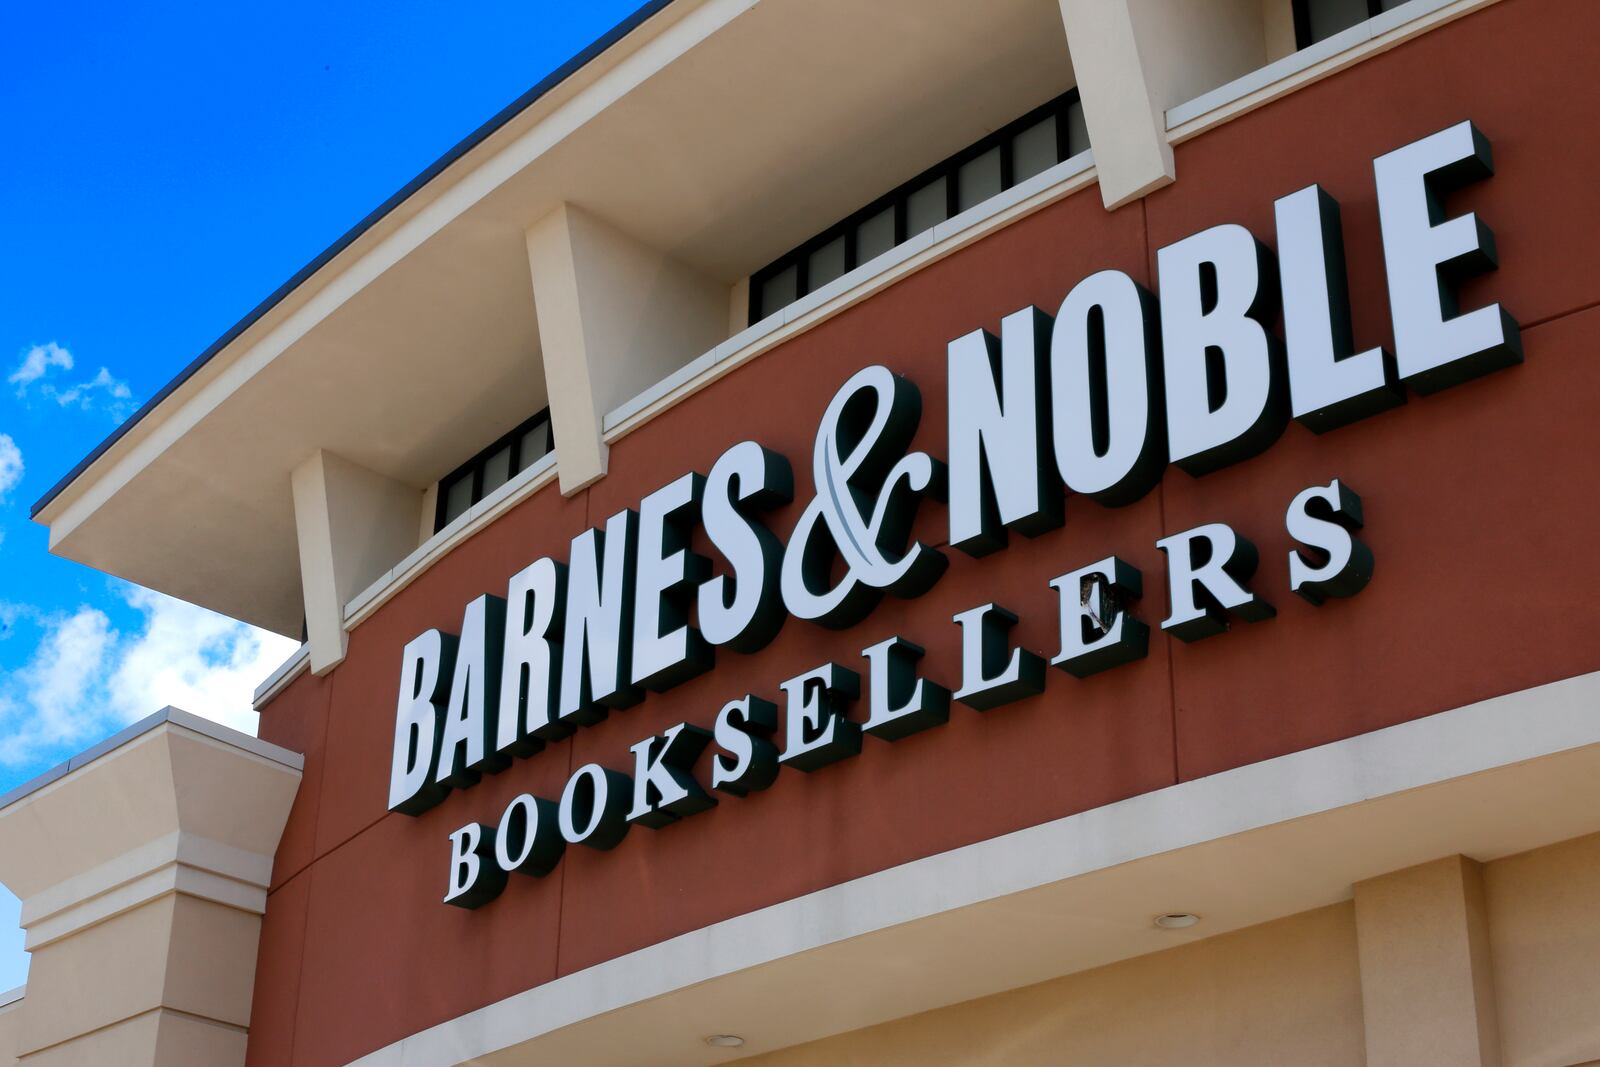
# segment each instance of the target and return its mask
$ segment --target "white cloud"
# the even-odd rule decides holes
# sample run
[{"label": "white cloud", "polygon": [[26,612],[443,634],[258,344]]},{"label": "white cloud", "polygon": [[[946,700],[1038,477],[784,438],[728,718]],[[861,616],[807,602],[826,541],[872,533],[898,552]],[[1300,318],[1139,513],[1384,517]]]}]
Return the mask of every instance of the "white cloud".
[{"label": "white cloud", "polygon": [[18,396],[24,395],[27,386],[45,376],[53,367],[70,371],[75,364],[71,353],[54,342],[43,345],[34,345],[26,352],[20,365],[8,378],[9,382],[18,386]]},{"label": "white cloud", "polygon": [[258,717],[251,707],[255,687],[294,651],[298,643],[152,591],[132,587],[127,595],[130,603],[146,615],[146,630],[125,647],[109,683],[111,701],[120,717],[130,722],[170,704],[249,733],[255,733]]},{"label": "white cloud", "polygon": [[0,432],[0,501],[19,483],[24,471],[23,456],[13,438],[6,434]]},{"label": "white cloud", "polygon": [[105,410],[119,421],[132,411],[131,391],[126,384],[112,377],[108,369],[102,366],[92,379],[61,388],[49,383],[41,386],[41,394],[62,407],[75,407],[86,411],[96,409]]},{"label": "white cloud", "polygon": [[294,650],[297,643],[147,590],[127,586],[124,599],[143,616],[137,630],[125,633],[114,630],[106,613],[85,605],[72,614],[41,619],[41,637],[28,663],[8,676],[0,676],[0,763],[19,765],[64,748],[78,749],[169,704],[253,734],[259,718],[251,708],[254,688]]},{"label": "white cloud", "polygon": [[30,660],[0,685],[0,761],[13,764],[22,763],[45,750],[83,740],[97,726],[102,712],[87,699],[94,679],[100,677],[112,637],[107,616],[95,608],[83,607],[72,615],[50,620]]},{"label": "white cloud", "polygon": [[27,399],[31,392],[62,407],[86,411],[97,410],[106,412],[116,422],[125,419],[134,408],[131,390],[127,384],[113,376],[107,367],[101,366],[92,377],[74,382],[66,381],[65,374],[75,368],[76,362],[71,352],[52,342],[31,347],[7,381],[17,386],[16,396]]}]

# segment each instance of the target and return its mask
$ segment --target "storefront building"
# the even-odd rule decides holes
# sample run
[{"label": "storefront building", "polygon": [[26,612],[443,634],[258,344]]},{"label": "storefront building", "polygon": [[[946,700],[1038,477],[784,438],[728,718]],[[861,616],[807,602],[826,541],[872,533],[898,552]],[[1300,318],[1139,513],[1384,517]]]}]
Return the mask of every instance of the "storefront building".
[{"label": "storefront building", "polygon": [[1591,134],[1600,7],[1586,0],[675,0],[651,3],[420,177],[215,345],[36,506],[56,552],[305,642],[258,693],[259,741],[167,709],[0,801],[0,878],[22,898],[30,984],[0,1010],[0,1055],[22,1064],[896,1064],[1401,1065],[1563,1067],[1600,1063],[1600,508],[1584,485],[1600,451],[1600,146]]}]

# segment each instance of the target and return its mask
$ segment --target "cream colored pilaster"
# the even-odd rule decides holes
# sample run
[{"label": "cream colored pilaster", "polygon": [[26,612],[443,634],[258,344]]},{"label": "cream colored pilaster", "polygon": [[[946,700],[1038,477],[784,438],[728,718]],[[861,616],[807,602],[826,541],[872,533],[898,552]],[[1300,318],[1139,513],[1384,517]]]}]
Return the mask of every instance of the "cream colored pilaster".
[{"label": "cream colored pilaster", "polygon": [[604,414],[727,338],[730,290],[570,204],[564,204],[528,229],[526,237],[562,492],[570,494],[604,475],[607,449],[602,438]]},{"label": "cream colored pilaster", "polygon": [[344,607],[353,597],[383,575],[416,547],[422,493],[320,449],[291,474],[311,670],[320,675],[343,661],[346,649]]},{"label": "cream colored pilaster", "polygon": [[201,1063],[218,1067],[243,1064],[260,927],[275,851],[301,776],[300,756],[170,708],[57,770],[60,776],[0,809],[0,878],[21,900],[21,923],[32,958],[25,996],[5,1013],[4,1026],[21,1067],[110,1063],[155,1067]]},{"label": "cream colored pilaster", "polygon": [[20,1038],[23,998],[15,995],[18,991],[0,993],[0,1067],[14,1067],[17,1063],[17,1046]]},{"label": "cream colored pilaster", "polygon": [[743,277],[729,288],[728,326],[727,333],[730,338],[752,324],[749,319],[750,277]]},{"label": "cream colored pilaster", "polygon": [[1166,110],[1262,65],[1266,59],[1265,21],[1260,0],[1058,0],[1104,201],[1112,209],[1171,183],[1176,176],[1172,149],[1167,137]]},{"label": "cream colored pilaster", "polygon": [[418,524],[417,538],[415,543],[418,547],[428,541],[435,532],[435,523],[438,501],[439,483],[435,482],[426,489],[422,496],[422,502],[418,517]]},{"label": "cream colored pilaster", "polygon": [[1499,1067],[1501,1062],[1494,986],[1481,865],[1462,856],[1454,856],[1356,884],[1355,907],[1368,1067]]},{"label": "cream colored pilaster", "polygon": [[1297,45],[1292,4],[1281,0],[1261,0],[1264,31],[1266,59],[1269,63],[1293,54],[1297,49]]}]

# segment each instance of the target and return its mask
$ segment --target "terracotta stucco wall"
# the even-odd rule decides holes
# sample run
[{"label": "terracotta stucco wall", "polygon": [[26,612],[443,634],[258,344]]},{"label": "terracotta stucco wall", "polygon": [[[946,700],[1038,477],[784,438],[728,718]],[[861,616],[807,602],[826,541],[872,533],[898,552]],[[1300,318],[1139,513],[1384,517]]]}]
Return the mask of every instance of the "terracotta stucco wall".
[{"label": "terracotta stucco wall", "polygon": [[[1600,667],[1597,535],[1600,509],[1575,476],[1574,464],[1600,453],[1600,366],[1591,356],[1600,337],[1600,200],[1592,192],[1600,145],[1585,133],[1600,97],[1590,76],[1600,8],[1585,0],[1506,0],[1179,146],[1177,184],[1111,214],[1089,188],[928,268],[736,371],[614,445],[608,477],[570,499],[546,488],[447,557],[351,634],[348,659],[325,679],[304,676],[263,710],[261,736],[306,754],[305,781],[283,842],[264,926],[249,1062],[335,1064],[536,984],[711,922],[912,859],[1189,779]],[[1372,157],[1468,117],[1493,141],[1498,175],[1451,200],[1453,210],[1477,210],[1498,236],[1502,270],[1465,287],[1464,307],[1500,300],[1523,324],[1527,363],[1319,437],[1295,425],[1266,454],[1198,480],[1174,469],[1143,501],[1115,510],[1072,498],[1065,528],[978,561],[950,552],[951,568],[929,595],[888,603],[842,634],[791,620],[771,647],[750,657],[724,653],[714,671],[556,744],[416,819],[384,811],[400,648],[423,628],[456,629],[464,604],[542,554],[565,560],[571,536],[748,437],[786,454],[796,469],[796,503],[770,516],[785,536],[811,495],[810,457],[817,420],[837,386],[864,363],[883,362],[920,386],[925,410],[915,447],[944,455],[944,343],[1032,302],[1052,311],[1077,280],[1115,267],[1150,285],[1156,248],[1216,222],[1241,222],[1272,244],[1272,199],[1316,181],[1342,202],[1358,346],[1391,343],[1371,169]],[[638,828],[611,854],[574,847],[548,879],[515,879],[498,901],[473,914],[442,906],[448,832],[471,820],[492,822],[517,792],[556,797],[572,767],[591,760],[628,770],[629,745],[680,720],[709,724],[722,702],[750,691],[776,698],[778,682],[832,658],[859,667],[859,649],[896,633],[927,647],[926,673],[953,688],[958,611],[994,599],[1022,615],[1017,640],[1049,656],[1056,648],[1053,576],[1115,552],[1144,570],[1147,594],[1137,613],[1154,627],[1166,609],[1159,536],[1208,521],[1226,521],[1259,545],[1264,562],[1254,587],[1280,610],[1278,618],[1190,646],[1153,634],[1148,659],[1082,682],[1052,670],[1045,694],[983,716],[957,706],[948,725],[890,745],[869,738],[860,756],[809,776],[786,770],[774,788],[659,831]],[[1357,599],[1314,608],[1288,593],[1282,511],[1296,491],[1337,475],[1363,494],[1377,577]],[[930,544],[944,541],[945,509],[925,504],[916,531]]]}]

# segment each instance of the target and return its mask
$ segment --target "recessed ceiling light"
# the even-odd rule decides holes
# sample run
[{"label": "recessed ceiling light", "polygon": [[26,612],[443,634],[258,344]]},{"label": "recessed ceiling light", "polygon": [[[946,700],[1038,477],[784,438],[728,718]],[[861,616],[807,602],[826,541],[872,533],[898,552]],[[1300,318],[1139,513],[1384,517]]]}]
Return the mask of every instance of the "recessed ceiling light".
[{"label": "recessed ceiling light", "polygon": [[1200,920],[1199,916],[1191,913],[1168,913],[1155,917],[1154,922],[1157,927],[1164,929],[1184,929],[1197,924]]},{"label": "recessed ceiling light", "polygon": [[738,1048],[744,1045],[745,1041],[741,1036],[730,1034],[718,1034],[705,1037],[705,1044],[717,1048]]}]

